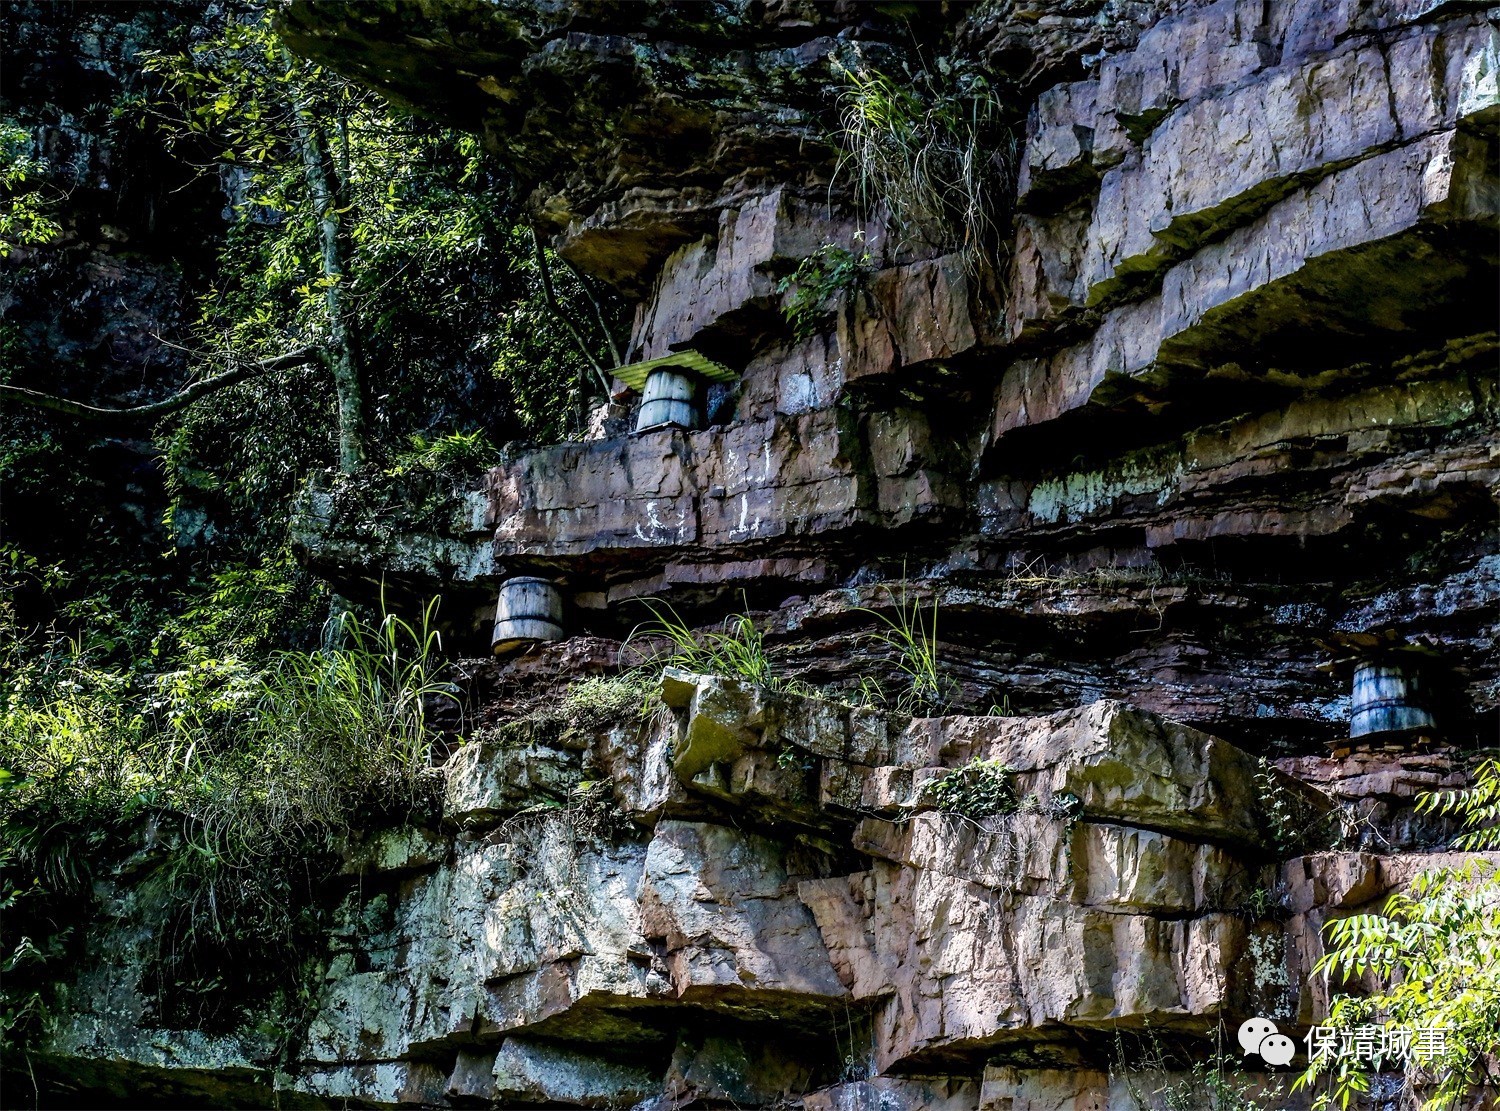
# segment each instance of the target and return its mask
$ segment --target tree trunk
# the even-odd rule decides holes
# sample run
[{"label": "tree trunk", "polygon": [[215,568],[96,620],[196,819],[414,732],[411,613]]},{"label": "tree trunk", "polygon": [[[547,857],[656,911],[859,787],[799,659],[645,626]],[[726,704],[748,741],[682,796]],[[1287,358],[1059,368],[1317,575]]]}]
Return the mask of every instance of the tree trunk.
[{"label": "tree trunk", "polygon": [[325,302],[328,316],[328,340],[324,348],[324,358],[336,386],[341,470],[347,473],[357,470],[367,457],[365,395],[343,283],[345,272],[343,242],[340,230],[338,195],[329,169],[327,141],[300,91],[294,85],[289,88],[306,181],[319,227]]},{"label": "tree trunk", "polygon": [[[544,299],[550,310],[572,337],[580,352],[597,377],[604,396],[608,397],[610,389],[608,376],[603,366],[593,352],[588,342],[570,317],[563,309],[557,297],[553,283],[551,272],[539,234],[533,226],[531,233],[535,259],[544,292]],[[579,399],[586,410],[586,398]],[[609,344],[613,347],[612,337]]]}]

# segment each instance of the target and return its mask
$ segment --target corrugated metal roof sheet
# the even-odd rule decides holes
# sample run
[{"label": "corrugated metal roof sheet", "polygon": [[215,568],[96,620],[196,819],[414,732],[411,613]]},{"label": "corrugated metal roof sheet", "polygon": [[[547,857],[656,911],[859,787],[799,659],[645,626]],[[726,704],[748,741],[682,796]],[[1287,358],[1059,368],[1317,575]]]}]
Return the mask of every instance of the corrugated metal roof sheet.
[{"label": "corrugated metal roof sheet", "polygon": [[654,370],[666,367],[680,367],[693,372],[710,381],[732,382],[738,379],[736,372],[698,352],[689,350],[673,353],[653,359],[615,368],[611,373],[637,391],[643,389],[647,377]]}]

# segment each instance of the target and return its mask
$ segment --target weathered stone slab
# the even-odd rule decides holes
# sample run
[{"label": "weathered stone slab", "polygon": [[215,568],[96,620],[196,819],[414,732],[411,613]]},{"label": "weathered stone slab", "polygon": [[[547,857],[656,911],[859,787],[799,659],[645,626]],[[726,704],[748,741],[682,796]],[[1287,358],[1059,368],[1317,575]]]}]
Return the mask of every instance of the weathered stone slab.
[{"label": "weathered stone slab", "polygon": [[[1275,411],[1191,432],[1180,443],[1121,456],[1105,468],[1026,480],[998,479],[979,486],[980,529],[995,537],[1018,532],[1079,532],[1106,520],[1130,522],[1147,530],[1148,542],[1157,546],[1216,535],[1325,535],[1349,527],[1376,502],[1406,506],[1440,517],[1447,492],[1494,489],[1500,482],[1500,468],[1489,446],[1500,420],[1493,388],[1477,366],[1493,358],[1493,343],[1465,345],[1464,363],[1476,367],[1443,379],[1373,387],[1341,395],[1298,398]],[[1386,437],[1446,444],[1392,457]],[[1285,475],[1294,466],[1302,476],[1320,475],[1310,489],[1289,493]]]},{"label": "weathered stone slab", "polygon": [[961,255],[952,253],[880,271],[869,281],[867,294],[854,297],[845,312],[840,314],[837,334],[845,380],[851,381],[878,375],[898,374],[910,366],[952,358],[973,348],[978,343],[978,328],[971,312],[971,283]]},{"label": "weathered stone slab", "polygon": [[812,917],[799,899],[784,861],[785,847],[778,842],[715,825],[664,820],[659,824],[649,847],[641,891],[641,927],[646,937],[662,939],[674,989],[679,997],[697,998],[760,992],[801,995],[829,1001],[843,999],[846,995],[831,966]]},{"label": "weathered stone slab", "polygon": [[354,1063],[308,1072],[301,1081],[304,1090],[323,1099],[341,1102],[353,1100],[375,1106],[432,1106],[442,1102],[446,1088],[446,1072],[431,1063],[406,1061]]},{"label": "weathered stone slab", "polygon": [[[1041,95],[1023,160],[1020,189],[1024,204],[1058,207],[1101,175],[1071,288],[1052,287],[1067,301],[1081,305],[1105,302],[1213,232],[1247,221],[1281,196],[1347,163],[1495,110],[1493,29],[1467,5],[1449,4],[1450,19],[1429,22],[1435,11],[1417,11],[1410,5],[1255,4],[1245,0],[1220,0],[1156,24],[1131,52],[1106,59],[1097,79],[1054,88]],[[1317,50],[1317,65],[1306,63],[1311,50]]]},{"label": "weathered stone slab", "polygon": [[865,425],[841,409],[826,408],[695,432],[659,431],[614,440],[562,445],[532,453],[491,473],[490,486],[497,550],[502,556],[565,557],[601,552],[655,554],[694,545],[709,552],[836,532],[860,525],[899,526],[958,506],[960,487],[946,476],[947,462],[918,411],[902,408]]},{"label": "weathered stone slab", "polygon": [[[1322,57],[1316,67],[1285,66],[1221,96],[1198,100],[1171,114],[1152,134],[1137,163],[1129,160],[1103,177],[1079,280],[1078,300],[1095,305],[1117,294],[1119,280],[1161,266],[1152,256],[1199,245],[1214,229],[1234,227],[1283,194],[1342,165],[1458,123],[1460,106],[1476,116],[1496,107],[1476,92],[1477,66],[1496,51],[1492,28],[1481,19],[1416,27],[1392,42],[1355,43]],[[1242,47],[1253,60],[1264,47],[1249,41]]]},{"label": "weathered stone slab", "polygon": [[[1310,817],[1332,808],[1325,796],[1218,738],[1110,700],[1038,718],[986,717],[898,718],[882,735],[871,732],[864,712],[857,742],[851,709],[822,699],[763,695],[745,684],[675,672],[669,676],[670,700],[681,708],[682,724],[673,767],[680,781],[753,808],[764,808],[765,787],[751,787],[753,776],[770,770],[746,758],[761,751],[794,768],[801,760],[786,757],[787,750],[820,759],[817,798],[837,811],[885,814],[931,808],[924,787],[947,770],[973,760],[997,760],[1009,770],[1019,794],[1042,812],[1075,812],[1091,820],[1144,827],[1182,836],[1253,846],[1264,845],[1268,827],[1263,819],[1267,784],[1284,793],[1288,804],[1306,808]],[[849,756],[881,760],[879,765],[851,762]],[[813,795],[788,795],[813,807]]]},{"label": "weathered stone slab", "polygon": [[1149,378],[1158,385],[1174,376],[1192,378],[1221,363],[1243,360],[1249,334],[1262,366],[1293,356],[1292,340],[1318,327],[1371,343],[1412,333],[1403,313],[1355,292],[1382,280],[1407,312],[1421,303],[1453,303],[1455,291],[1448,284],[1473,280],[1464,259],[1425,251],[1415,237],[1420,227],[1469,222],[1477,229],[1494,226],[1496,189],[1485,144],[1458,131],[1446,131],[1356,163],[1277,203],[1258,219],[1166,271],[1160,293],[1109,312],[1091,338],[1047,358],[1020,360],[1007,371],[998,389],[991,438],[997,440],[1015,429],[1052,420],[1095,399],[1107,383]]},{"label": "weathered stone slab", "polygon": [[[1262,844],[1267,832],[1261,817],[1263,791],[1255,779],[1262,772],[1254,756],[1207,734],[1109,700],[1037,719],[990,717],[919,719],[912,723],[897,747],[916,766],[957,765],[970,758],[997,760],[1014,771],[1018,792],[1034,795],[1043,809],[1075,800],[1086,818],[1151,828],[1189,837],[1214,839],[1254,846]],[[1267,779],[1317,811],[1331,806],[1320,794],[1273,769],[1266,772]]]},{"label": "weathered stone slab", "polygon": [[[1113,1063],[1109,1071],[1097,1068],[1041,1069],[993,1065],[985,1067],[977,1111],[1133,1111],[1172,1102],[1196,1108],[1214,1108],[1217,1099],[1212,1084],[1200,1073],[1162,1068],[1159,1062],[1144,1060],[1134,1063]],[[1311,1105],[1311,1093],[1291,1090],[1295,1075],[1233,1072],[1227,1079],[1255,1107],[1274,1107],[1284,1111],[1302,1111]]]},{"label": "weathered stone slab", "polygon": [[1163,918],[1074,907],[1051,898],[992,891],[955,876],[876,861],[868,874],[805,882],[798,888],[816,917],[835,967],[855,999],[882,999],[875,1013],[876,1061],[879,1071],[909,1071],[939,1051],[945,1060],[971,1056],[978,1064],[1002,1045],[1035,1041],[1037,1031],[1063,1025],[1087,1028],[1169,1022],[1176,1016],[1215,1014],[1231,1000],[1235,967],[1246,945],[1246,922],[1236,915],[1211,912],[1188,918]]},{"label": "weathered stone slab", "polygon": [[442,861],[448,851],[448,840],[438,832],[423,828],[406,827],[398,830],[385,831],[361,843],[345,855],[340,874],[357,875],[368,872],[385,874],[410,871],[434,866]]},{"label": "weathered stone slab", "polygon": [[445,786],[444,817],[446,821],[459,824],[491,821],[546,799],[561,800],[582,777],[576,756],[564,750],[543,744],[478,741],[464,746],[450,758]]},{"label": "weathered stone slab", "polygon": [[737,316],[751,311],[766,315],[775,312],[782,297],[774,291],[781,271],[787,272],[826,243],[868,253],[880,260],[885,240],[883,216],[869,221],[832,218],[826,206],[811,205],[778,186],[720,214],[717,234],[680,247],[663,263],[654,287],[638,319],[631,346],[643,360],[657,358],[694,342],[706,329],[733,330]]},{"label": "weathered stone slab", "polygon": [[649,1068],[615,1062],[575,1050],[523,1038],[509,1037],[502,1044],[493,1061],[490,1091],[484,1095],[494,1100],[586,1107],[618,1107],[636,1102],[661,1089],[662,1078],[659,1072]]}]

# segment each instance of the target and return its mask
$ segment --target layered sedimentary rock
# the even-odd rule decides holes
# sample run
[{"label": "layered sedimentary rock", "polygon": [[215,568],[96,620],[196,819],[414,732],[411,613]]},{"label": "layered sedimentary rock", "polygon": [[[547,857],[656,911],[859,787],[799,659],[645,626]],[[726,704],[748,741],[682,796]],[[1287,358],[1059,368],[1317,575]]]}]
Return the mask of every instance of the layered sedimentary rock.
[{"label": "layered sedimentary rock", "polygon": [[[852,582],[967,574],[1006,634],[972,636],[976,708],[1010,694],[1013,705],[1043,712],[1107,692],[1258,744],[1337,738],[1345,711],[1326,645],[1391,630],[1436,646],[1459,685],[1445,708],[1466,732],[1495,720],[1495,691],[1482,659],[1493,633],[1494,350],[1489,303],[1495,282],[1495,30],[1480,5],[1246,5],[1220,1],[1175,12],[1107,10],[1089,27],[1048,16],[1045,34],[988,14],[956,29],[964,50],[1018,60],[992,76],[1010,91],[1022,70],[1037,80],[1019,156],[1011,244],[978,270],[958,251],[894,233],[885,208],[851,205],[846,177],[812,196],[744,134],[751,117],[705,107],[725,85],[682,83],[706,135],[691,174],[735,183],[708,189],[705,221],[642,269],[632,359],[694,346],[740,370],[739,385],[713,389],[704,430],[613,436],[521,455],[489,478],[497,571],[544,571],[566,582],[588,630],[618,636],[637,621],[639,596],[772,605]],[[803,52],[740,61],[734,82],[795,73],[766,85],[758,110],[812,126],[801,78],[838,90],[829,57],[894,64],[871,44],[896,38],[870,13],[775,9],[741,30],[803,40]],[[294,42],[363,73],[399,41],[424,58],[430,17],[333,15],[310,3],[287,13]],[[872,273],[830,303],[823,328],[800,338],[782,320],[778,281],[821,246],[866,251]],[[514,50],[542,70],[602,48],[596,12],[550,12],[556,26],[488,32],[489,50]],[[493,107],[487,128],[544,194],[581,175],[561,131],[501,128]],[[1032,613],[1068,610],[1083,579],[1119,631],[1049,646],[1037,669],[1023,664]],[[669,104],[654,92],[626,95],[599,111],[623,145]],[[632,189],[619,175],[590,183],[588,227],[643,230],[620,211]],[[629,29],[636,66],[676,51],[686,33],[667,17]],[[674,172],[674,160],[638,152],[627,161],[644,175]],[[829,171],[831,154],[809,146],[798,165]],[[531,112],[540,86],[524,85],[506,104]],[[411,73],[379,78],[408,96]]]},{"label": "layered sedimentary rock", "polygon": [[[1038,1065],[1075,1066],[1107,1053],[1110,1032],[1156,1026],[1175,1035],[1209,1037],[1223,1014],[1266,1005],[1268,986],[1284,981],[1281,926],[1246,909],[1276,847],[1268,800],[1282,792],[1314,820],[1331,809],[1325,797],[1217,739],[1108,701],[1044,718],[906,718],[669,671],[661,711],[563,744],[513,739],[470,745],[455,759],[439,828],[383,833],[347,853],[339,923],[295,1072],[272,1074],[255,1039],[132,1030],[146,1012],[137,977],[151,940],[130,934],[128,890],[94,940],[126,958],[85,978],[86,1001],[50,1044],[44,1064],[91,1069],[124,1056],[146,1082],[241,1101],[278,1087],[289,1097],[435,1103],[450,1099],[591,1106],[686,1106],[695,1100],[864,1099],[889,1074],[949,1072],[970,1106],[1001,1063],[1026,1066],[1015,1085],[1033,1084]],[[934,807],[931,782],[979,759],[1004,764],[1018,803],[1008,814],[972,819]],[[623,829],[607,837],[588,831],[576,806],[537,810],[538,798],[568,799],[590,768],[606,769]],[[1273,956],[1264,970],[1243,958],[1259,938]]]},{"label": "layered sedimentary rock", "polygon": [[[283,15],[293,47],[474,131],[508,159],[564,257],[638,299],[630,360],[696,349],[739,375],[708,390],[701,428],[630,434],[624,388],[586,439],[513,454],[439,531],[408,539],[340,535],[330,501],[313,504],[305,543],[336,574],[392,572],[490,591],[504,574],[546,573],[567,590],[570,640],[476,674],[490,720],[634,658],[619,642],[659,599],[702,627],[748,608],[782,673],[824,689],[816,699],[668,672],[658,715],[567,738],[480,739],[450,760],[442,825],[352,849],[324,986],[290,1072],[273,1076],[257,1044],[152,1031],[129,977],[93,971],[50,1060],[102,1090],[120,1078],[339,1102],[520,1106],[800,1106],[845,1111],[1157,1107],[1194,1078],[1140,1069],[1144,1034],[1204,1057],[1222,1026],[1260,1013],[1300,1033],[1327,1005],[1311,975],[1328,919],[1368,908],[1432,863],[1451,830],[1412,807],[1419,791],[1464,784],[1474,742],[1493,735],[1500,702],[1495,355],[1497,43],[1491,9],[1472,3],[1128,3],[936,9],[909,35],[884,6],[783,4],[617,8],[592,4],[344,5],[293,0]],[[1016,124],[1015,181],[997,198],[999,250],[914,234],[838,171],[840,65],[896,74],[938,55],[1000,89]],[[1430,736],[1350,740],[1350,672],[1357,659],[1397,651],[1422,670],[1437,726]],[[878,620],[936,606],[947,713],[914,720],[869,706],[902,675]],[[794,329],[786,277],[825,247],[861,255],[863,275]],[[957,769],[1004,766],[1014,812],[971,819],[937,807],[934,789]],[[1276,1105],[1294,1105],[1281,1072],[1247,1080]],[[577,803],[605,783],[617,823]]]}]

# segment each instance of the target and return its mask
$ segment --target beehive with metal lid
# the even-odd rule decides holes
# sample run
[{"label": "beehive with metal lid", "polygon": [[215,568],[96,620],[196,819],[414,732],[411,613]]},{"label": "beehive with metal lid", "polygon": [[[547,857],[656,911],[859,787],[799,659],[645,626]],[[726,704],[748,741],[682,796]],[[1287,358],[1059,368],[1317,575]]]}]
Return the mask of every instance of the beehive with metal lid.
[{"label": "beehive with metal lid", "polygon": [[709,382],[733,382],[737,377],[734,371],[696,351],[683,351],[614,369],[614,376],[642,394],[642,404],[637,415],[636,428],[637,433],[668,427],[695,429],[702,426],[702,397],[704,385]]}]

